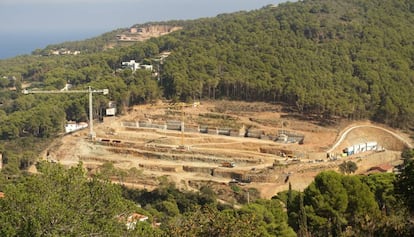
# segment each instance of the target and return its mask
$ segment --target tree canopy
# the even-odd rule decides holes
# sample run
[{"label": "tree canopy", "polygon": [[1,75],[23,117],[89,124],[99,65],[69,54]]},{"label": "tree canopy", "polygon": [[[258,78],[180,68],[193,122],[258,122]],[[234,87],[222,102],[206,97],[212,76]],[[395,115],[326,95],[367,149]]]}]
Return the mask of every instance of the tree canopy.
[{"label": "tree canopy", "polygon": [[[414,106],[412,94],[414,76],[413,67],[414,37],[412,4],[409,0],[373,1],[364,0],[342,1],[312,1],[309,0],[264,7],[258,10],[219,15],[215,17],[186,21],[176,21],[151,23],[179,26],[183,29],[164,36],[124,47],[105,48],[122,28],[87,41],[69,42],[53,46],[81,50],[81,55],[41,56],[25,56],[0,61],[0,75],[5,76],[0,84],[4,87],[15,86],[17,93],[22,84],[52,89],[61,89],[65,83],[70,83],[78,88],[89,86],[110,88],[110,96],[102,98],[98,105],[103,107],[108,100],[116,101],[121,111],[126,106],[153,100],[161,97],[180,100],[209,99],[225,98],[252,101],[283,102],[299,113],[318,115],[322,118],[370,119],[398,127],[409,127],[413,125],[411,118],[414,113]],[[5,90],[0,96],[7,117],[25,110],[12,102],[22,95]],[[15,122],[14,117],[11,122],[0,127],[4,138],[21,137],[25,119]],[[78,108],[79,113],[69,116],[77,120],[85,119],[82,114],[87,105],[69,96],[64,99],[64,107],[66,114],[74,107]],[[119,71],[122,62],[131,60],[153,65],[153,71]],[[37,136],[48,136],[38,129],[29,131]],[[161,61],[159,53],[169,51],[171,55]],[[56,104],[54,99],[49,103]]]},{"label": "tree canopy", "polygon": [[22,177],[16,184],[10,184],[4,187],[5,198],[0,199],[0,218],[2,225],[0,232],[2,236],[73,236],[92,235],[107,236],[112,234],[121,235],[126,232],[125,225],[119,221],[116,217],[122,214],[130,214],[138,210],[133,204],[122,197],[120,187],[106,181],[94,180],[89,181],[85,175],[81,164],[68,170],[54,164],[40,163],[39,168],[40,174]]},{"label": "tree canopy", "polygon": [[[86,179],[81,166],[66,170],[62,167],[43,163],[39,167],[40,174],[16,176],[20,169],[24,170],[34,163],[40,150],[62,131],[65,120],[88,121],[86,95],[22,95],[22,89],[60,90],[68,82],[76,89],[95,88],[109,88],[109,96],[95,95],[93,117],[100,114],[110,101],[115,101],[121,113],[132,105],[164,98],[175,100],[226,99],[253,101],[280,102],[290,107],[291,111],[320,118],[370,119],[396,127],[412,128],[414,112],[414,27],[414,2],[409,0],[351,0],[347,1],[306,0],[266,6],[253,11],[219,15],[215,17],[186,21],[158,22],[152,24],[165,24],[181,26],[182,30],[160,37],[122,47],[108,48],[121,29],[86,41],[68,42],[35,51],[32,56],[22,56],[0,61],[0,139],[4,165],[0,187],[6,196],[0,200],[0,236],[42,236],[117,235],[176,236],[190,235],[209,236],[293,236],[292,228],[304,237],[309,233],[315,236],[413,235],[412,224],[406,210],[413,212],[412,187],[413,174],[412,149],[402,153],[407,165],[400,175],[346,176],[333,172],[323,172],[302,192],[293,192],[289,195],[288,214],[284,213],[278,200],[258,200],[239,209],[219,205],[207,189],[202,193],[182,193],[170,185],[150,192],[125,190],[102,179]],[[149,223],[140,225],[133,234],[127,233],[124,225],[117,220],[116,216],[135,210],[146,212],[152,219],[162,220],[165,226],[154,230]],[[153,71],[122,69],[122,62],[131,60],[153,65]],[[46,56],[47,49],[64,48],[81,51],[80,55]],[[170,52],[168,57],[161,60],[160,52]],[[345,173],[353,173],[355,166],[344,169]]]},{"label": "tree canopy", "polygon": [[[399,176],[390,173],[365,176],[344,175],[330,171],[319,173],[315,179],[303,192],[290,190],[269,200],[258,199],[246,204],[231,205],[218,203],[214,192],[205,187],[199,192],[178,190],[173,184],[164,179],[158,188],[152,191],[131,189],[125,186],[110,183],[106,177],[119,171],[109,164],[104,165],[102,174],[98,174],[93,178],[87,178],[81,164],[68,169],[58,164],[42,162],[38,165],[38,173],[13,179],[0,179],[0,190],[5,195],[0,200],[0,220],[2,224],[0,236],[186,236],[297,236],[363,236],[412,236],[412,225],[408,211],[412,211],[411,194],[409,182],[413,164],[406,167],[404,172]],[[126,219],[132,213],[147,215],[149,220],[135,223],[134,228],[127,228]]]}]

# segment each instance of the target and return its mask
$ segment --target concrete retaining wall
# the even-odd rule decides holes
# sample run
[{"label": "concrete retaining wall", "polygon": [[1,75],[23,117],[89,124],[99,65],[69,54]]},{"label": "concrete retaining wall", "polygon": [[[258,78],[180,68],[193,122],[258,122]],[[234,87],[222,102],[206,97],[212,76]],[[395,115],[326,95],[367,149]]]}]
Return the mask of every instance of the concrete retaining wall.
[{"label": "concrete retaining wall", "polygon": [[214,172],[215,168],[207,167],[203,167],[187,166],[183,166],[183,170],[187,172],[198,173],[202,173],[212,175],[214,175]]},{"label": "concrete retaining wall", "polygon": [[154,171],[171,172],[177,172],[182,170],[182,168],[178,166],[168,166],[162,165],[164,166],[157,165],[139,164],[139,167],[145,169]]}]

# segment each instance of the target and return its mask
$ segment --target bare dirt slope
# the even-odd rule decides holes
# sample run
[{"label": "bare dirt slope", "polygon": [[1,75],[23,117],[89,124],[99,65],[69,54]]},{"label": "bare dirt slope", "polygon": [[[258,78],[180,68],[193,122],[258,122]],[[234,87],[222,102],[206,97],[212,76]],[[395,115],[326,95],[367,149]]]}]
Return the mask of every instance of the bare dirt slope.
[{"label": "bare dirt slope", "polygon": [[[345,160],[352,160],[358,163],[358,173],[365,173],[370,167],[385,164],[395,165],[399,163],[399,151],[411,143],[406,135],[385,127],[378,128],[369,122],[341,123],[329,126],[322,126],[311,120],[304,121],[282,111],[281,105],[220,101],[197,104],[169,104],[161,103],[134,107],[124,115],[113,117],[105,117],[103,123],[95,124],[96,140],[92,141],[87,139],[87,131],[82,131],[65,136],[55,142],[47,151],[50,160],[56,160],[64,165],[71,166],[81,161],[92,174],[105,162],[111,162],[116,167],[127,171],[134,167],[141,171],[139,176],[125,178],[122,182],[135,187],[153,188],[157,186],[157,177],[166,176],[183,189],[193,189],[196,182],[214,183],[225,186],[232,179],[244,182],[243,188],[252,187],[258,189],[262,197],[269,198],[281,191],[287,189],[288,181],[292,183],[294,189],[304,189],[321,170],[338,170],[338,165]],[[327,159],[327,151],[338,155],[346,146],[368,141],[376,141],[388,151],[384,152],[369,152],[331,161]],[[283,131],[290,134],[304,135],[303,144],[276,142],[277,134]],[[185,121],[185,132],[165,129],[170,122]],[[258,133],[261,139],[250,137],[244,137],[248,128]],[[223,136],[216,133],[223,129],[232,132]],[[208,133],[200,133],[197,129],[208,127]],[[142,127],[149,124],[158,128]],[[223,167],[233,163],[236,167]]]}]

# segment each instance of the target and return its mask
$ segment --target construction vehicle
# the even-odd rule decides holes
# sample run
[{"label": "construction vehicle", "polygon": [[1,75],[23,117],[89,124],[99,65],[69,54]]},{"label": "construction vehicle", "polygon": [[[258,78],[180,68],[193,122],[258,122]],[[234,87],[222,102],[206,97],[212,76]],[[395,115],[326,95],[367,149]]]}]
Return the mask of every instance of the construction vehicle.
[{"label": "construction vehicle", "polygon": [[236,166],[235,163],[231,162],[222,162],[221,165],[221,167],[232,168],[234,168]]}]

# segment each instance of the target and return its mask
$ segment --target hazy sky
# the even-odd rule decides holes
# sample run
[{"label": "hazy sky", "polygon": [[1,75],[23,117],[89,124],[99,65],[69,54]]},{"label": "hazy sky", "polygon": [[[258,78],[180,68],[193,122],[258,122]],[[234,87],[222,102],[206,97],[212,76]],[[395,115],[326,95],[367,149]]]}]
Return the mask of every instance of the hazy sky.
[{"label": "hazy sky", "polygon": [[183,20],[205,17],[213,17],[222,13],[230,13],[238,11],[259,9],[266,5],[287,2],[287,0],[0,0],[0,60],[22,54],[30,54],[33,50],[46,47],[47,45],[61,43],[66,41],[85,40],[119,28],[126,28],[136,24],[140,24],[152,21]]},{"label": "hazy sky", "polygon": [[287,0],[144,0],[31,0],[0,0],[0,30],[4,32],[29,31],[48,32],[59,31],[82,32],[90,30],[96,32],[105,32],[119,28],[125,28],[137,23],[144,23],[150,21],[157,21],[185,19],[193,19],[203,17],[210,17],[222,13],[228,13],[243,10],[249,10],[258,9],[269,4],[278,4]]}]

